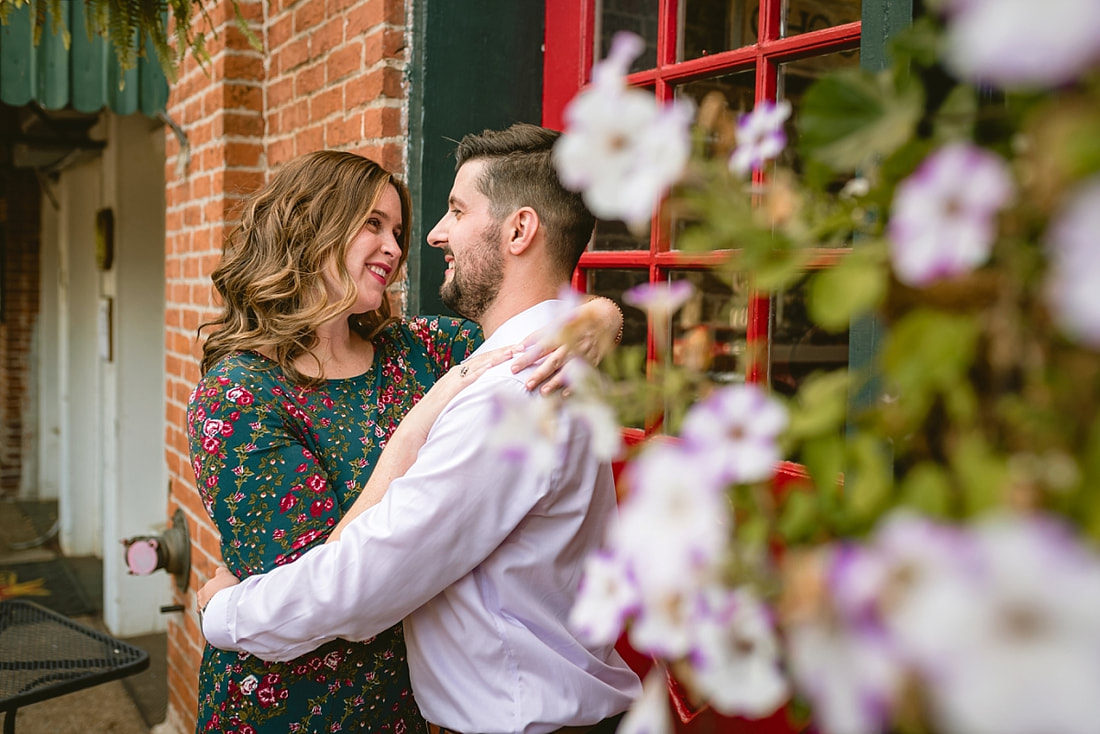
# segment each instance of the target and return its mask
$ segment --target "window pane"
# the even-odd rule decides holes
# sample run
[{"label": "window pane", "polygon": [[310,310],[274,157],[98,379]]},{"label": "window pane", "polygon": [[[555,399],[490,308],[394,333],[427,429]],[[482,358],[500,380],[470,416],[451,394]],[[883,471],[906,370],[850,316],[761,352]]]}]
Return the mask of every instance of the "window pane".
[{"label": "window pane", "polygon": [[646,316],[644,312],[625,305],[623,299],[623,293],[630,288],[648,281],[648,270],[643,269],[623,270],[625,269],[596,268],[587,270],[587,292],[593,294],[607,297],[622,305],[624,314],[624,324],[622,346],[646,346],[647,338]]},{"label": "window pane", "polygon": [[[641,380],[645,378],[645,360],[647,341],[647,322],[645,313],[625,304],[623,300],[623,293],[630,288],[648,281],[648,269],[625,270],[600,268],[587,270],[587,292],[607,297],[621,304],[624,317],[623,339],[620,345],[601,365],[601,370],[612,373],[616,378],[631,378]],[[643,429],[647,421],[645,402],[634,400],[627,403],[607,395],[619,410],[619,414],[624,426],[630,428]]]},{"label": "window pane", "polygon": [[[677,98],[688,98],[694,101],[697,110],[702,109],[704,98],[713,95],[723,100],[735,119],[738,114],[750,111],[754,106],[755,75],[753,71],[747,70],[692,81],[676,87]],[[719,160],[728,159],[734,144],[732,119],[726,127],[708,125],[704,155]],[[673,207],[666,200],[664,212],[669,228],[670,249],[675,250],[685,249],[681,244],[681,236],[694,222],[683,211],[682,207]]]},{"label": "window pane", "polygon": [[848,332],[830,333],[813,324],[808,317],[806,308],[805,277],[788,291],[776,294],[771,301],[770,379],[772,388],[778,393],[789,395],[794,393],[807,377],[815,371],[836,369],[848,365]]},{"label": "window pane", "polygon": [[605,59],[610,48],[612,38],[618,31],[630,31],[640,36],[645,42],[645,49],[631,67],[631,72],[655,68],[657,61],[658,0],[598,0],[596,13],[597,35],[599,42],[596,59]]},{"label": "window pane", "polygon": [[680,32],[678,54],[678,60],[693,59],[719,52],[738,48],[755,43],[758,36],[759,0],[681,0],[682,13],[679,24]]},{"label": "window pane", "polygon": [[744,382],[745,365],[748,293],[745,279],[739,275],[730,283],[709,270],[671,272],[670,281],[689,280],[695,287],[695,294],[676,314],[670,326],[673,364],[696,369],[706,374],[713,382],[724,383]]},{"label": "window pane", "polygon": [[781,36],[787,37],[829,28],[861,20],[861,0],[785,0]]},{"label": "window pane", "polygon": [[695,80],[676,87],[676,93],[678,97],[690,98],[698,105],[709,92],[717,92],[725,97],[728,107],[736,113],[749,111],[753,108],[755,91],[755,72],[751,69],[718,76]]},{"label": "window pane", "polygon": [[795,112],[788,120],[785,129],[789,143],[779,159],[779,163],[799,170],[796,158],[796,151],[798,147],[797,128],[793,122],[799,108],[803,96],[810,85],[827,72],[835,69],[859,67],[860,55],[857,49],[852,50],[802,59],[781,64],[778,71],[778,96],[791,102]]},{"label": "window pane", "polygon": [[595,232],[590,249],[596,251],[619,251],[636,250],[649,251],[649,235],[639,236],[632,233],[623,222],[612,220],[597,220]]}]

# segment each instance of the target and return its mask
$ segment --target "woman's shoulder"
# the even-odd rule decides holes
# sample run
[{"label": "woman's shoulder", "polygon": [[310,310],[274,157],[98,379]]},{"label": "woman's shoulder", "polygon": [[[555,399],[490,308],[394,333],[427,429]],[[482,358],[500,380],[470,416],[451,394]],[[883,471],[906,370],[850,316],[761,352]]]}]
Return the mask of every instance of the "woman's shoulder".
[{"label": "woman's shoulder", "polygon": [[222,391],[237,387],[259,387],[283,382],[283,373],[278,364],[257,352],[249,351],[236,351],[223,356],[204,373],[196,389],[198,391]]},{"label": "woman's shoulder", "polygon": [[438,315],[428,315],[405,318],[401,322],[402,326],[413,336],[423,341],[436,341],[440,339],[451,340],[464,337],[469,339],[480,340],[481,332],[480,327],[475,323],[464,319]]}]

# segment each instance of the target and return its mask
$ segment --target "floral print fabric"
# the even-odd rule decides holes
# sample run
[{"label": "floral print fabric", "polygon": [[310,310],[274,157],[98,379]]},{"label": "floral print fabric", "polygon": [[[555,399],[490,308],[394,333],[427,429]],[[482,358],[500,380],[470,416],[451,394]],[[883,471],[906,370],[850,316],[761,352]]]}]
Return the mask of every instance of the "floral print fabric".
[{"label": "floral print fabric", "polygon": [[[450,366],[465,358],[480,342],[480,329],[470,322],[441,318],[420,318],[392,324],[375,338],[375,362],[365,374],[308,388],[292,384],[274,362],[254,352],[229,354],[203,376],[188,402],[188,428],[192,463],[203,504],[221,534],[222,560],[239,579],[294,561],[313,546],[323,543],[365,484],[381,450],[402,417]],[[365,642],[335,640],[296,660],[270,664],[248,654],[205,648],[200,669],[197,732],[332,732],[352,730],[405,733],[427,731],[411,693],[401,624]]]}]

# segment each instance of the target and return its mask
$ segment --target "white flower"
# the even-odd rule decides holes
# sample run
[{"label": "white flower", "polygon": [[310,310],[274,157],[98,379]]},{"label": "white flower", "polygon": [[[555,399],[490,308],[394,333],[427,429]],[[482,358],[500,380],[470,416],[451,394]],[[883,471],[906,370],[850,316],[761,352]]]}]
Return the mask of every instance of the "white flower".
[{"label": "white flower", "polygon": [[935,717],[942,730],[970,734],[1039,734],[1046,732],[1083,734],[1095,732],[1100,715],[1100,599],[1100,561],[1093,552],[1080,546],[1062,527],[1042,518],[994,517],[975,526],[970,534],[978,564],[976,583],[955,586],[957,600],[925,624],[938,626],[942,649],[951,648],[950,660],[926,678]]},{"label": "white flower", "polygon": [[[671,587],[659,588],[641,588],[642,595],[640,607],[629,628],[628,638],[632,647],[636,650],[667,659],[676,659],[687,655],[694,648],[698,606],[697,589],[691,588],[682,590]],[[683,586],[694,587],[693,583]]]},{"label": "white flower", "polygon": [[628,564],[641,596],[640,608],[630,630],[630,641],[637,650],[675,657],[687,654],[692,645],[698,593],[714,576],[716,567],[728,547],[731,525],[727,499],[713,476],[689,469],[699,463],[694,453],[681,444],[653,441],[631,462],[622,478],[629,492],[620,505],[619,523],[610,532],[610,545]]},{"label": "white flower", "polygon": [[1100,3],[1093,0],[951,0],[947,4],[949,19],[945,53],[948,66],[963,78],[1011,88],[1055,85],[1070,81],[1100,59]]},{"label": "white flower", "polygon": [[779,668],[779,648],[767,609],[748,589],[730,590],[713,588],[706,591],[703,598],[703,610],[696,618],[696,644],[692,659],[694,683],[717,710],[725,714],[759,718],[775,711],[789,696],[787,683]]},{"label": "white flower", "polygon": [[[622,452],[622,429],[614,409],[589,391],[575,392],[565,402],[565,411],[583,424],[588,429],[590,444],[593,455],[602,461],[610,461]],[[571,381],[571,385],[584,384]],[[582,364],[573,359],[571,363]],[[585,365],[589,370],[593,369]]]},{"label": "white flower", "polygon": [[695,469],[701,465],[697,454],[684,445],[652,440],[626,468],[622,478],[628,491],[620,506],[619,522],[612,530],[611,544],[630,560],[640,587],[653,592],[678,591],[695,588],[697,578],[708,573],[727,548],[731,531],[728,502],[713,474]]},{"label": "white flower", "polygon": [[782,100],[777,103],[766,101],[760,102],[751,113],[743,114],[738,119],[736,136],[737,145],[729,160],[729,169],[740,175],[745,175],[781,153],[787,142],[783,126],[791,113],[790,101]]},{"label": "white flower", "polygon": [[694,285],[689,280],[675,280],[670,282],[652,283],[643,283],[629,289],[623,293],[623,299],[625,303],[637,307],[658,318],[666,318],[672,314],[691,298],[695,291]]},{"label": "white flower", "polygon": [[627,566],[620,556],[605,550],[593,554],[586,560],[582,579],[577,598],[570,614],[569,624],[587,643],[595,645],[608,645],[616,642],[628,617],[636,611],[639,601],[638,592]]},{"label": "white flower", "polygon": [[698,449],[703,462],[711,467],[725,483],[745,483],[763,480],[772,476],[780,455],[777,438],[786,427],[788,419],[784,406],[756,385],[746,384],[720,388],[691,408],[683,421],[681,435],[686,443]]},{"label": "white flower", "polygon": [[888,225],[891,262],[898,280],[910,286],[926,286],[937,280],[964,274],[983,264],[989,258],[995,234],[995,214],[1011,200],[1014,188],[1008,167],[999,156],[968,143],[952,143],[941,148],[925,159],[915,172],[897,187]]},{"label": "white flower", "polygon": [[1047,237],[1050,265],[1046,285],[1046,299],[1053,316],[1062,331],[1069,337],[1092,348],[1100,348],[1100,299],[1096,296],[1100,284],[1100,239],[1096,236],[1100,229],[1100,178],[1094,178],[1084,184],[1072,194],[1063,210],[1051,224]]},{"label": "white flower", "polygon": [[669,704],[669,696],[666,674],[661,666],[655,666],[648,674],[643,684],[642,694],[621,722],[617,730],[618,734],[673,734],[673,724]]},{"label": "white flower", "polygon": [[544,399],[533,393],[520,394],[508,392],[495,394],[490,398],[493,402],[493,414],[488,428],[487,443],[496,450],[499,458],[504,461],[524,463],[531,472],[544,472],[552,470],[556,466],[557,456],[555,440],[557,421],[554,401]]},{"label": "white flower", "polygon": [[625,71],[639,51],[640,40],[628,34],[616,34],[608,59],[593,67],[593,84],[578,93],[565,110],[566,130],[554,147],[553,158],[563,185],[582,194],[589,208],[597,217],[622,220],[637,229],[647,224],[659,199],[670,184],[680,178],[690,154],[689,129],[693,115],[693,106],[680,99],[660,107],[651,94],[625,86]]},{"label": "white flower", "polygon": [[894,701],[900,683],[902,670],[893,652],[883,639],[855,634],[851,628],[818,623],[797,625],[787,630],[790,667],[795,681],[811,702],[815,719],[824,734],[878,734],[882,731]]},{"label": "white flower", "polygon": [[785,626],[790,668],[795,685],[811,701],[815,719],[826,734],[878,734],[888,720],[898,693],[904,670],[899,655],[875,614],[872,600],[878,595],[884,574],[874,554],[849,546],[830,548],[824,576],[830,595],[814,613],[793,619]]}]

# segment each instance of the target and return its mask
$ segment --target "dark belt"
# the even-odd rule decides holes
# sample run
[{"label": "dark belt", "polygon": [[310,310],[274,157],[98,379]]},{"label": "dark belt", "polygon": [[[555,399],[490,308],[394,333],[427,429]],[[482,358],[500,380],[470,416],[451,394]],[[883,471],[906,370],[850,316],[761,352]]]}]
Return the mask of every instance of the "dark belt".
[{"label": "dark belt", "polygon": [[[625,713],[620,713],[595,724],[589,725],[573,726],[563,727],[550,733],[552,734],[614,734]],[[434,725],[429,724],[429,730],[430,734],[459,734],[458,732]]]}]

